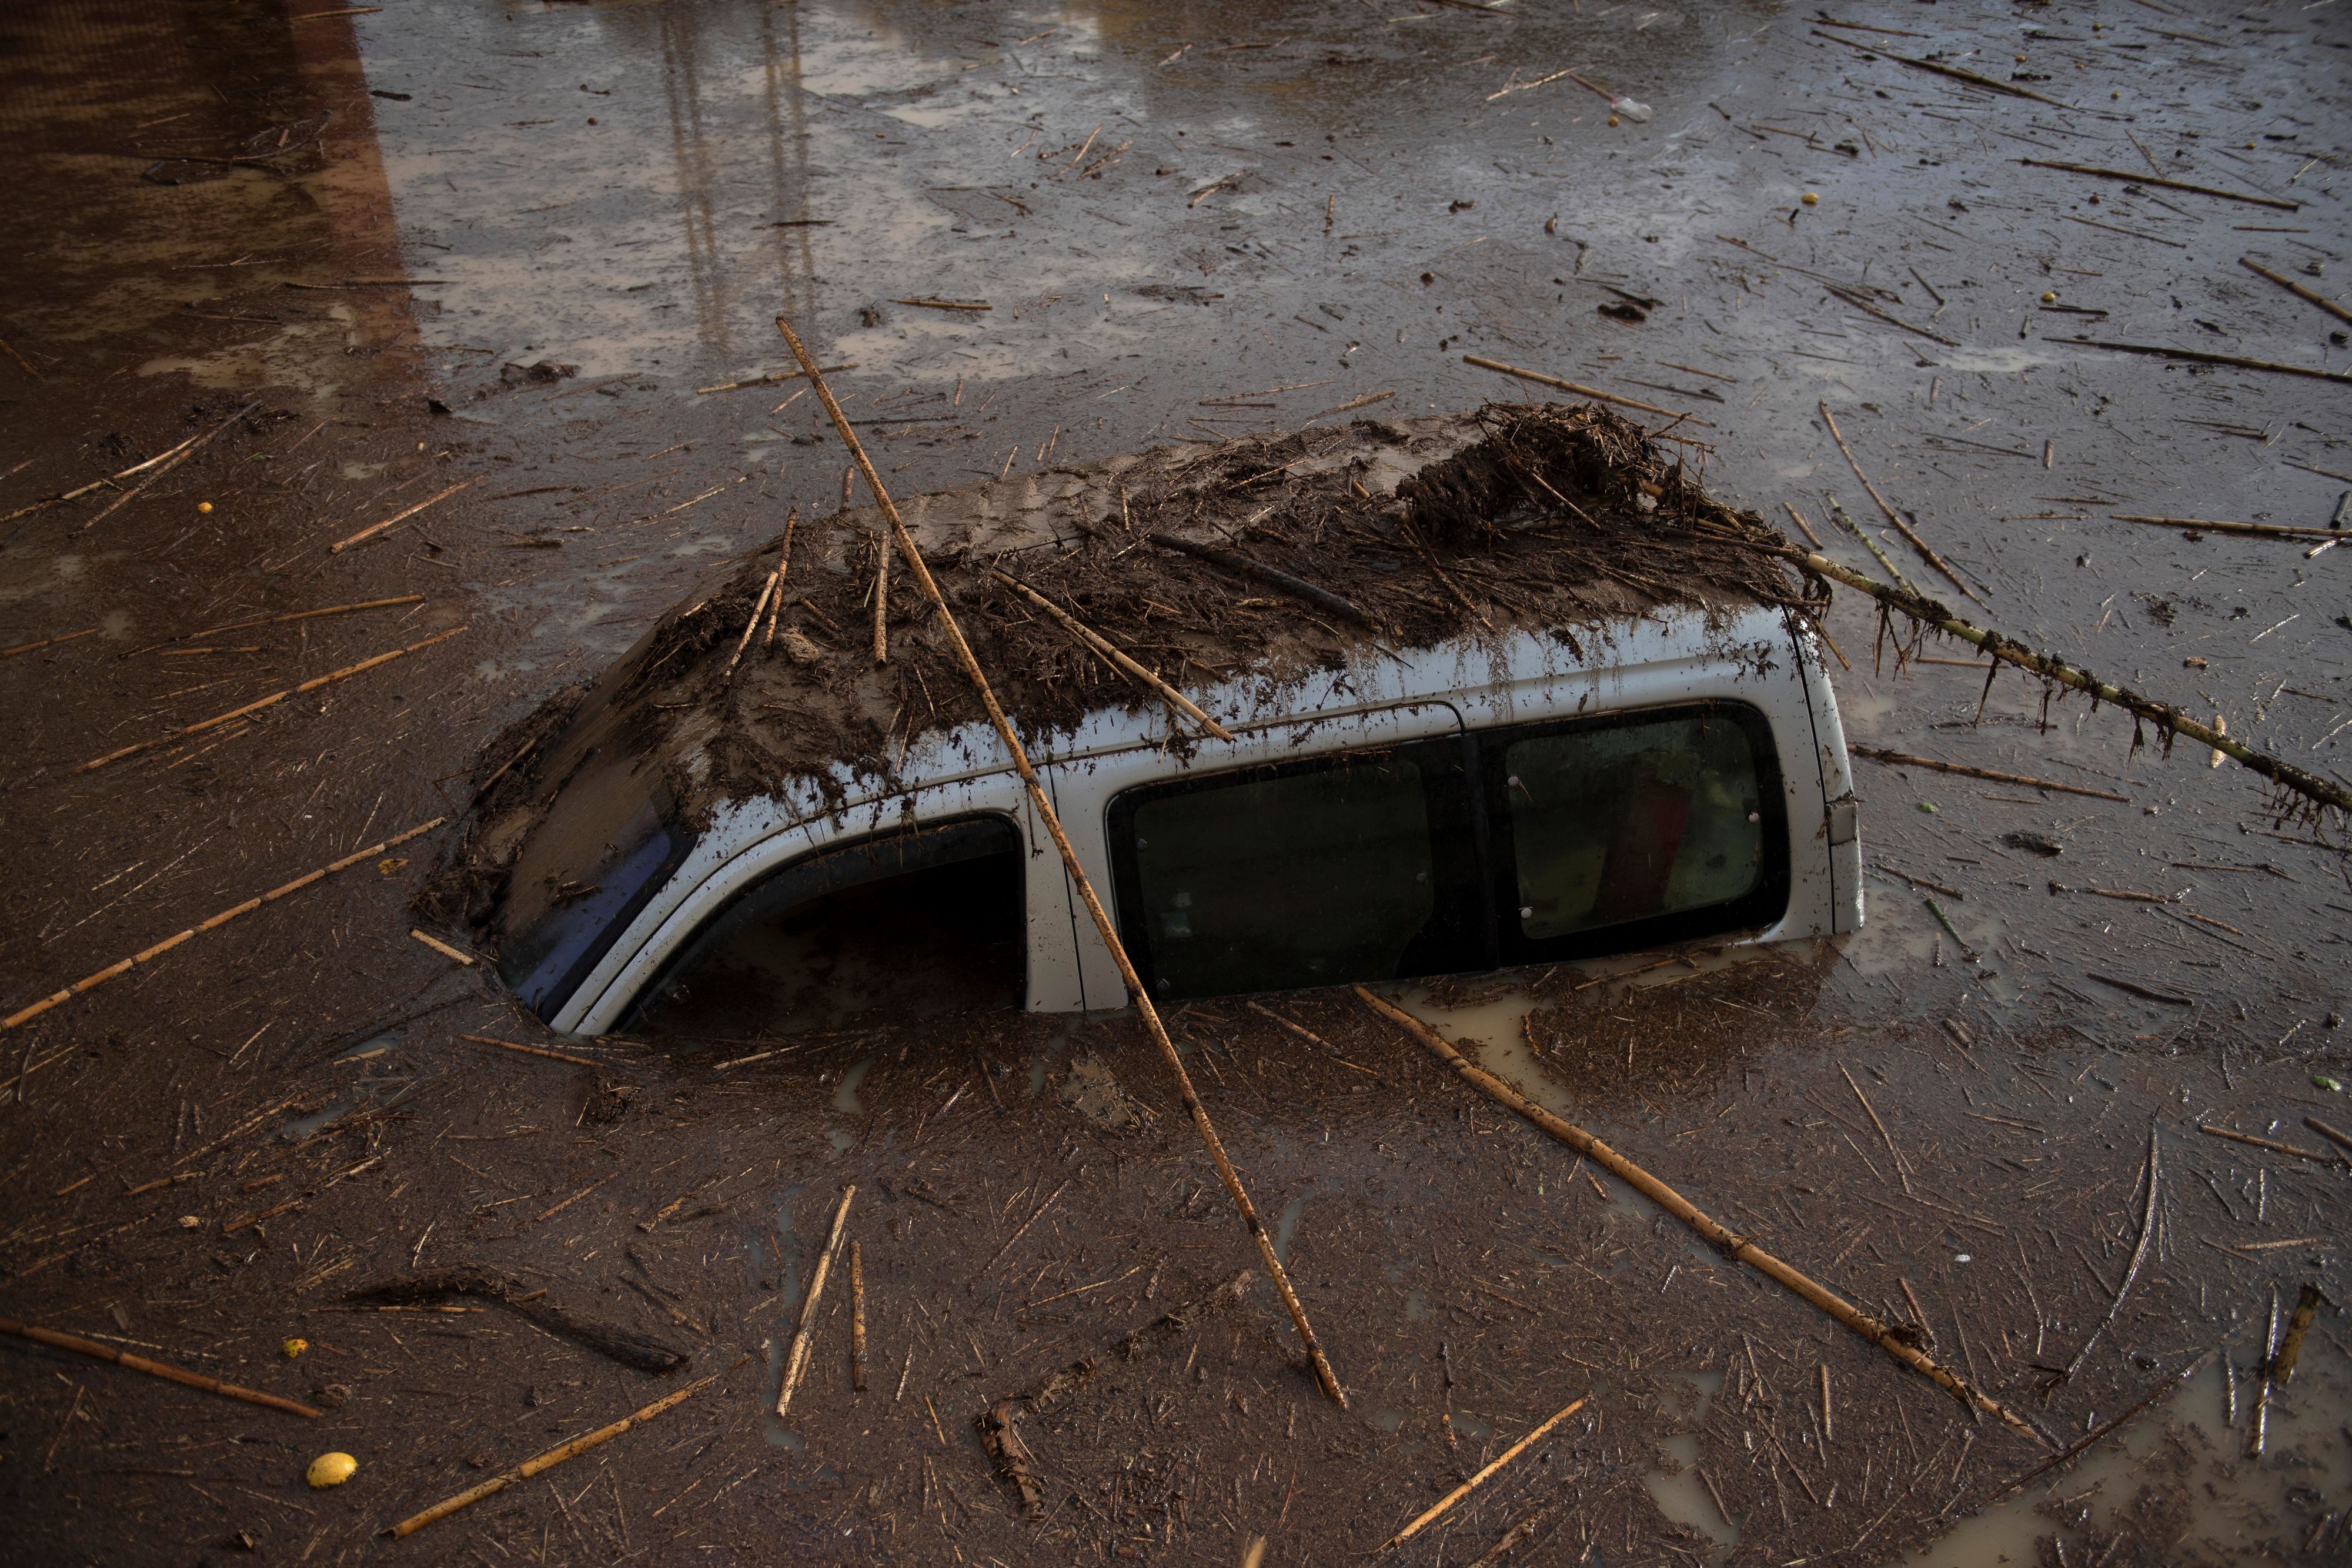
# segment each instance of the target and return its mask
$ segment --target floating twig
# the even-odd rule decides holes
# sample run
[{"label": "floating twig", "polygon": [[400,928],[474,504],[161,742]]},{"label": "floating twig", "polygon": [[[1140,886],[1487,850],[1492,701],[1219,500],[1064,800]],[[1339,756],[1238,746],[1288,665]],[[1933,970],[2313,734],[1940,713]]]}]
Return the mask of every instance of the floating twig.
[{"label": "floating twig", "polygon": [[2118,1432],[2160,1399],[2203,1369],[2220,1353],[2209,1350],[2158,1385],[2152,1391],[2112,1420],[1992,1493],[1987,1502],[2025,1487],[2042,1476],[2063,1468],[2102,1441]]},{"label": "floating twig", "polygon": [[2292,212],[2299,210],[2299,203],[2129,172],[2063,162],[2022,158],[2018,161],[2022,165],[2073,172],[2143,185],[2150,185]]},{"label": "floating twig", "polygon": [[1591,1396],[1589,1393],[1577,1398],[1532,1430],[1382,1543],[1378,1552],[1403,1542],[1444,1513],[1588,1403]]},{"label": "floating twig", "polygon": [[2272,525],[2228,520],[2212,520],[2154,515],[2110,514],[2111,520],[2211,532],[2290,539],[2299,542],[2306,539],[2316,538],[2333,542],[2345,537],[2341,530],[2282,525]]},{"label": "floating twig", "polygon": [[1044,595],[1000,570],[992,570],[997,580],[1053,617],[1075,640],[1159,696],[1162,701],[1196,723],[1219,740],[1232,743],[1234,736],[1179,691],[1055,604]]},{"label": "floating twig", "polygon": [[2203,1134],[2321,1165],[2340,1166],[2347,1164],[2345,1156],[2323,1151],[2313,1150],[2254,1135],[2200,1124],[2197,1130]]},{"label": "floating twig", "polygon": [[2054,340],[2110,350],[2164,358],[2186,362],[2213,364],[2321,380],[2352,385],[2352,374],[2242,357],[2154,345],[2138,344],[2076,338]]},{"label": "floating twig", "polygon": [[1848,751],[1892,766],[1917,767],[1951,774],[2129,804],[2129,796],[2016,774],[1937,760],[1878,747],[1849,744]]},{"label": "floating twig", "polygon": [[0,1019],[0,1030],[10,1030],[58,1005],[125,973],[202,933],[210,931],[237,917],[412,840],[445,822],[446,817],[436,817],[391,838],[346,856],[214,915]]},{"label": "floating twig", "polygon": [[852,1296],[850,1361],[853,1392],[863,1393],[866,1388],[866,1322],[865,1281],[861,1242],[854,1239],[850,1245],[850,1281]]},{"label": "floating twig", "polygon": [[[806,372],[797,368],[768,372],[748,379],[719,383],[697,389],[698,395],[772,385],[790,380],[803,378]],[[832,373],[858,368],[858,361],[847,361],[822,368],[822,373]]]},{"label": "floating twig", "polygon": [[322,1415],[319,1409],[275,1396],[233,1385],[75,1335],[0,1317],[0,1333],[15,1335],[221,1396],[315,1419]]},{"label": "floating twig", "polygon": [[2280,1332],[2280,1300],[2275,1285],[2271,1291],[2267,1322],[2263,1342],[2263,1356],[2256,1369],[2256,1384],[2247,1448],[2248,1458],[2261,1458],[2266,1446],[2269,1406],[2275,1380],[2273,1375]]},{"label": "floating twig", "polygon": [[647,1422],[717,1381],[724,1374],[714,1374],[679,1389],[602,1428],[566,1442],[388,1528],[384,1533],[397,1540],[617,1437],[633,1427]]},{"label": "floating twig", "polygon": [[816,1260],[808,1291],[803,1299],[775,1406],[775,1416],[784,1416],[806,1362],[816,1305],[824,1288],[834,1257],[839,1246],[846,1216],[856,1189],[854,1183],[846,1186],[835,1214],[825,1245]]},{"label": "floating twig", "polygon": [[795,505],[788,514],[778,564],[766,580],[736,646],[721,675],[721,684],[730,679],[760,622],[762,612],[769,609],[772,600],[779,597],[788,565],[792,532],[798,513]]},{"label": "floating twig", "polygon": [[2304,1124],[2309,1129],[2318,1133],[2345,1151],[2347,1155],[2352,1155],[2352,1135],[2324,1122],[2315,1116],[2305,1115]]},{"label": "floating twig", "polygon": [[468,628],[460,626],[317,677],[196,723],[124,747],[78,765],[76,772],[91,771],[133,755],[187,737],[268,707],[287,699],[339,682],[460,634]]},{"label": "floating twig", "polygon": [[2059,1386],[2070,1381],[2106,1329],[2112,1324],[2146,1260],[2156,1228],[2160,1177],[2159,1141],[2157,1125],[2152,1122],[2144,1173],[2146,1191],[2140,1236],[2107,1309],[2065,1366],[2046,1381],[2042,1394],[2045,1400]]},{"label": "floating twig", "polygon": [[425,596],[421,594],[406,594],[377,600],[353,602],[275,615],[209,628],[182,635],[173,641],[181,642],[252,628],[422,602]]},{"label": "floating twig", "polygon": [[1600,1140],[1531,1101],[1496,1077],[1479,1069],[1422,1021],[1360,986],[1354,991],[1373,1010],[1399,1025],[1467,1082],[1577,1150],[1660,1206],[1728,1258],[1753,1268],[1954,1396],[1962,1405],[1989,1413],[2021,1434],[2042,1442],[2040,1435],[2025,1421],[1910,1343],[1901,1332],[1858,1309],[1816,1281],[1696,1209],[1675,1190]]},{"label": "floating twig", "polygon": [[937,621],[981,701],[1104,945],[1114,960],[1138,1015],[1171,1074],[1190,1116],[1292,1321],[1325,1394],[1345,1410],[1347,1396],[1318,1343],[1269,1235],[1231,1163],[1110,915],[1101,902],[1028,756],[881,478],[787,319],[778,316],[776,326],[804,369],[886,517],[898,551],[936,613]]},{"label": "floating twig", "polygon": [[992,310],[993,306],[984,301],[960,301],[927,297],[894,299],[890,302],[906,306],[950,311],[984,312]]},{"label": "floating twig", "polygon": [[2192,1007],[2196,1005],[2194,998],[2159,990],[2137,982],[2094,971],[2085,971],[2086,977],[2107,986],[2147,999],[2172,1006]]},{"label": "floating twig", "polygon": [[588,1058],[543,1048],[473,1034],[460,1034],[458,1038],[469,1041],[489,1045],[514,1051],[593,1068],[605,1065]]},{"label": "floating twig", "polygon": [[1475,355],[1465,354],[1465,362],[1526,381],[1604,402],[1686,421],[1692,424],[1713,428],[1711,422],[1641,401],[1611,393],[1588,386]]},{"label": "floating twig", "polygon": [[1236,552],[1161,533],[1148,535],[1152,543],[1251,577],[1378,632],[1385,629],[1376,618],[1352,601],[1318,586]]}]

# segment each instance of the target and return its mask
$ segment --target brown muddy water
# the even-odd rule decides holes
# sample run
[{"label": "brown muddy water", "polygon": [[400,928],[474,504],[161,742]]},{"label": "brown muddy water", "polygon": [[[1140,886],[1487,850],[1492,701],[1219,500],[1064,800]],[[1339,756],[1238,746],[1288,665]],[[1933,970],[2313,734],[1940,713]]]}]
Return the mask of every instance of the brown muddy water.
[{"label": "brown muddy water", "polygon": [[[1322,1400],[1263,1281],[1024,1422],[1046,1514],[1032,1522],[991,1470],[973,1418],[1254,1266],[1166,1079],[1129,1019],[988,1016],[911,1036],[842,1036],[730,1068],[724,1053],[545,1040],[491,982],[412,938],[408,901],[452,829],[373,855],[0,1035],[1,1313],[322,1406],[316,1422],[0,1340],[0,1491],[23,1562],[1177,1561],[1314,1563],[1365,1552],[1574,1397],[1591,1402],[1393,1556],[1466,1563],[1533,1513],[1514,1563],[2342,1563],[2352,1549],[2345,1167],[2211,1136],[2205,1124],[2327,1154],[2305,1118],[2348,1125],[2343,825],[2277,821],[2249,774],[1969,664],[1879,660],[1870,615],[1840,595],[1838,693],[1854,741],[2125,796],[2124,801],[1860,762],[1870,925],[1843,946],[1461,980],[1406,998],[1523,1088],[1864,1307],[1932,1334],[1934,1352],[2065,1445],[2209,1363],[2082,1460],[2004,1494],[2050,1451],[1961,1407],[1463,1084],[1347,996],[1279,999],[1339,1061],[1223,1002],[1177,1020],[1194,1076],[1276,1237],[1354,1407]],[[1674,409],[1716,495],[1809,523],[1857,568],[1874,565],[1823,513],[1879,517],[1820,418],[1825,402],[1874,483],[1968,579],[1984,621],[2340,779],[2352,732],[2347,551],[2112,520],[2116,512],[2326,528],[2352,481],[2342,382],[2122,354],[2074,340],[2156,344],[2343,373],[2346,323],[2242,265],[2342,299],[2347,26],[2336,6],[1730,5],[979,5],[242,0],[207,6],[23,3],[0,20],[0,100],[16,221],[0,274],[0,675],[14,725],[0,1013],[412,825],[461,813],[482,744],[563,684],[598,672],[709,565],[843,503],[843,454],[791,383],[740,386],[788,362],[771,319],[791,314],[901,494],[1166,444],[1528,395],[1466,351]],[[815,1253],[847,1183],[867,1302],[867,1387],[850,1386],[847,1284],[835,1270],[788,1420],[770,1416]],[[397,1542],[384,1525],[706,1376],[657,1420]],[[382,1312],[349,1291],[461,1266],[506,1276],[517,1299]],[[2268,1320],[2308,1281],[2327,1298],[2249,1454]],[[658,1338],[692,1365],[656,1376],[547,1326],[557,1317]],[[185,737],[174,731],[448,631],[458,634]],[[2151,1137],[2159,1174],[2144,1263],[2071,1378],[2140,1245]],[[210,433],[182,463],[25,512]],[[1620,124],[1566,69],[1655,108]],[[338,1490],[301,1479],[330,1448],[359,1461]],[[545,1043],[588,1067],[467,1039]]]}]

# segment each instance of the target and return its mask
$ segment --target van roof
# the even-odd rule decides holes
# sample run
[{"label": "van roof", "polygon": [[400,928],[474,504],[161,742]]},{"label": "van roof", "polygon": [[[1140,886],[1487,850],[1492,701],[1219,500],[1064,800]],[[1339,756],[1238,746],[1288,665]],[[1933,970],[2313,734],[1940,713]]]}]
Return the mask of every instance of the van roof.
[{"label": "van roof", "polygon": [[[1811,609],[1797,575],[1766,549],[1788,547],[1778,528],[1706,496],[1672,447],[1601,405],[1489,404],[1470,414],[1318,427],[1076,464],[903,500],[900,509],[1010,716],[1032,737],[1071,732],[1090,714],[1158,705],[1004,582],[999,572],[1033,588],[1181,689],[1246,679],[1279,687],[1364,656],[1534,634],[1557,642],[1574,658],[1612,623],[1660,606],[1698,609],[1713,622],[1760,604]],[[590,687],[564,692],[493,742],[480,767],[509,769],[483,786],[476,831],[451,870],[471,885],[470,906],[560,794],[612,790],[662,801],[665,814],[692,830],[721,801],[777,794],[799,779],[835,792],[845,778],[889,781],[917,741],[982,721],[980,705],[901,563],[892,562],[887,663],[873,658],[871,595],[883,519],[870,505],[793,526],[773,644],[764,623],[739,664],[732,657],[787,541],[785,532],[716,570]]]}]

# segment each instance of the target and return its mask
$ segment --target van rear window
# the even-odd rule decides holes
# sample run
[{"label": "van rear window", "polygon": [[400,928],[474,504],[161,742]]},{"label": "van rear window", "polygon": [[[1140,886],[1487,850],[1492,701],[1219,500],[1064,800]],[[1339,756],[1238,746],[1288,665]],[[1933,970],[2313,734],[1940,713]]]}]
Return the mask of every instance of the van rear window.
[{"label": "van rear window", "polygon": [[1495,730],[1129,790],[1111,802],[1109,831],[1123,937],[1149,988],[1171,999],[1383,980],[1628,951],[1770,924],[1785,909],[1790,871],[1782,788],[1769,721],[1745,705],[1704,703],[1633,714]]},{"label": "van rear window", "polygon": [[1520,935],[1539,941],[1737,901],[1754,891],[1764,874],[1763,823],[1755,754],[1742,727],[1714,716],[1690,715],[1596,729],[1580,729],[1515,741],[1502,748]]}]

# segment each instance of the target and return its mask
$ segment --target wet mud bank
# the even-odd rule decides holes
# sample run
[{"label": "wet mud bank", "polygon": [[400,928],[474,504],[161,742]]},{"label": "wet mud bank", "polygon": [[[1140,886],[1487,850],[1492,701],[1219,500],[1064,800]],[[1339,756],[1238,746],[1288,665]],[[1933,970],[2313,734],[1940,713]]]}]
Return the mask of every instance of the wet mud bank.
[{"label": "wet mud bank", "polygon": [[[2335,1563],[2346,1550],[2352,1373],[2342,1314],[2347,1053],[2342,825],[2278,820],[2251,777],[1931,642],[1901,656],[1842,589],[1822,617],[1849,737],[1904,760],[1859,760],[1870,924],[1837,948],[1679,953],[1447,982],[1398,996],[1480,1063],[1965,1373],[2055,1448],[1962,1407],[1486,1098],[1349,996],[1276,998],[1195,1005],[1171,1024],[1352,1399],[1340,1413],[1299,1364],[1288,1325],[1252,1253],[1132,1019],[950,1016],[923,1030],[683,1048],[546,1036],[490,978],[464,926],[413,913],[426,874],[551,695],[594,681],[707,580],[795,526],[853,651],[872,521],[773,331],[798,322],[896,494],[1056,486],[1120,454],[1190,451],[1229,526],[1295,455],[1532,393],[1464,353],[1600,391],[1706,493],[1882,576],[1823,495],[1923,588],[1979,597],[1969,614],[2339,777],[2352,663],[2329,522],[2348,486],[2339,319],[2277,277],[2341,305],[2344,21],[2280,5],[2193,19],[2137,5],[1494,13],[1445,5],[1163,12],[425,1],[395,6],[19,6],[0,26],[0,101],[24,242],[0,259],[0,671],[16,727],[0,1018],[146,956],[0,1035],[0,1315],[307,1405],[311,1419],[0,1335],[0,1485],[21,1554],[45,1561],[1246,1561],[1370,1552],[1581,1395],[1591,1401],[1391,1554],[1412,1562]],[[650,1420],[399,1541],[383,1527],[688,1387]],[[772,1414],[829,1225],[856,1186],[787,1416]],[[1124,586],[1079,555],[1055,592],[1110,619]],[[1046,679],[1072,645],[1008,630],[1006,679]],[[2308,1282],[2323,1291],[2290,1380],[2261,1376]],[[1048,1388],[1016,1421],[1028,1497],[981,1422]],[[1312,536],[1257,542],[1312,582],[1339,553]],[[1170,557],[1155,580],[1234,609],[1210,565]],[[1413,526],[1474,598],[1477,543]],[[2004,1488],[2148,1400],[2066,1469]],[[331,1450],[358,1462],[331,1490],[302,1479]],[[1633,120],[1559,71],[1654,106]],[[873,725],[826,744],[887,759]]]}]

